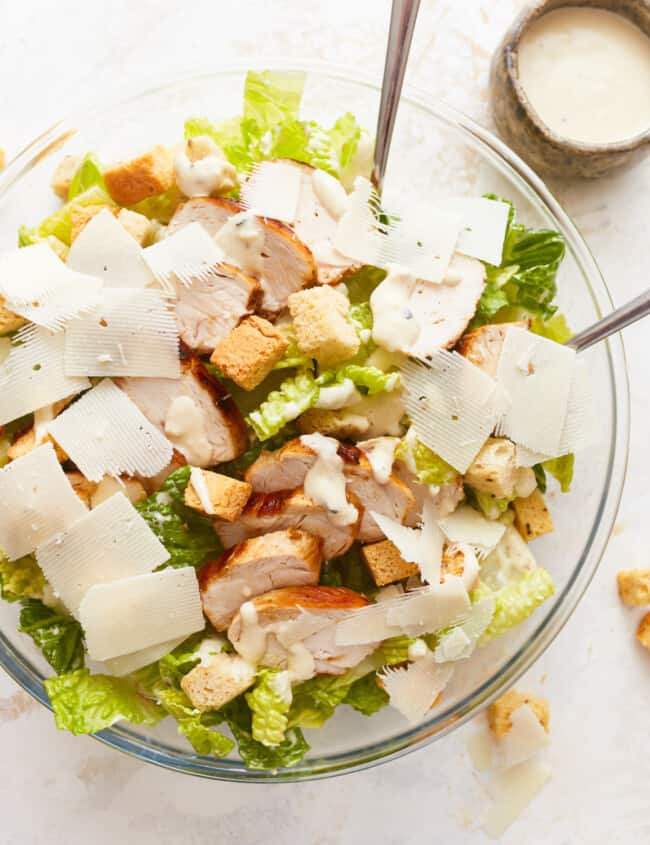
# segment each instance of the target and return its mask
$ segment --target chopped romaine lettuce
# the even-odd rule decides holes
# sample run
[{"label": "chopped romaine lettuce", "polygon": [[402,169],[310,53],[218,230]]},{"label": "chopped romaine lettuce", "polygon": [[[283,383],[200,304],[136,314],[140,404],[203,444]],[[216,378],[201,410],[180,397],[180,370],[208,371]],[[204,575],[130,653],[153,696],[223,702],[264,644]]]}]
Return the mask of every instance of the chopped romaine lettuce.
[{"label": "chopped romaine lettuce", "polygon": [[141,695],[132,680],[102,675],[91,675],[87,669],[79,669],[47,680],[45,684],[54,712],[56,724],[59,730],[67,730],[76,735],[95,733],[123,719],[133,723],[154,726],[165,716],[165,711],[157,704]]},{"label": "chopped romaine lettuce", "polygon": [[185,736],[198,754],[220,757],[226,756],[234,747],[233,741],[227,737],[210,728],[223,722],[223,717],[217,712],[210,712],[202,713],[194,707],[183,691],[176,687],[159,686],[154,690],[158,703],[162,709],[176,720],[179,734]]},{"label": "chopped romaine lettuce", "polygon": [[0,553],[0,594],[3,599],[9,602],[14,602],[20,599],[31,598],[38,599],[42,597],[45,584],[45,580],[41,570],[33,556],[27,556],[15,561],[8,561],[6,557]]},{"label": "chopped romaine lettuce", "polygon": [[158,668],[161,680],[172,686],[179,684],[182,677],[186,674],[200,662],[200,658],[197,652],[198,647],[205,636],[205,632],[201,631],[186,640],[158,661]]},{"label": "chopped romaine lettuce", "polygon": [[348,297],[352,306],[368,303],[370,296],[374,290],[386,277],[386,270],[371,266],[364,266],[355,271],[350,273],[345,276],[344,282],[348,292]]},{"label": "chopped romaine lettuce", "polygon": [[59,675],[84,667],[83,633],[80,623],[61,610],[48,607],[39,599],[29,599],[24,601],[20,614],[19,631],[29,635],[42,652],[47,661]]},{"label": "chopped romaine lettuce", "polygon": [[415,638],[411,638],[406,635],[399,635],[383,641],[378,650],[381,656],[383,665],[396,665],[408,661],[408,657],[409,647],[415,642]]},{"label": "chopped romaine lettuce", "polygon": [[284,740],[277,745],[269,747],[256,740],[252,733],[252,713],[243,695],[225,705],[218,713],[225,719],[238,745],[238,751],[245,765],[250,769],[275,769],[281,767],[290,767],[299,763],[309,749],[309,745],[298,728],[291,726],[287,729]]},{"label": "chopped romaine lettuce", "polygon": [[420,482],[424,484],[440,486],[453,481],[458,477],[457,471],[443,459],[417,439],[415,432],[411,427],[396,449],[396,458],[405,462]]},{"label": "chopped romaine lettuce", "polygon": [[325,371],[318,377],[317,382],[323,387],[341,383],[347,379],[351,380],[356,386],[364,388],[368,395],[374,395],[381,392],[390,392],[400,385],[400,374],[396,372],[386,373],[374,366],[366,366],[355,364],[345,364],[334,370]]},{"label": "chopped romaine lettuce", "polygon": [[301,72],[267,71],[249,71],[246,76],[244,88],[243,118],[254,121],[263,132],[272,129],[285,120],[294,120],[298,118],[305,80],[305,74]]},{"label": "chopped romaine lettuce", "polygon": [[[487,642],[506,633],[513,627],[523,622],[533,613],[535,609],[554,593],[555,589],[552,577],[543,567],[536,566],[516,581],[505,586],[494,594],[495,602],[495,611],[492,619],[481,639],[481,643]],[[472,602],[485,597],[485,593],[478,595],[475,590],[472,595]]]},{"label": "chopped romaine lettuce", "polygon": [[253,690],[245,695],[248,704],[252,713],[252,724],[251,731],[253,739],[268,747],[275,747],[284,741],[288,722],[288,714],[292,700],[291,687],[287,671],[276,669],[262,669],[258,674],[257,682]]},{"label": "chopped romaine lettuce", "polygon": [[[289,725],[310,728],[321,727],[334,713],[339,704],[344,703],[367,715],[371,715],[387,703],[388,697],[376,683],[376,673],[371,664],[369,673],[367,668],[355,667],[342,675],[336,676],[320,675],[293,686],[293,699],[289,715]],[[377,667],[384,662],[379,653],[374,663]]]},{"label": "chopped romaine lettuce", "polygon": [[106,192],[106,187],[103,175],[103,168],[94,153],[90,152],[85,155],[72,180],[69,186],[67,200],[71,201],[84,192],[89,189],[96,186]]},{"label": "chopped romaine lettuce", "polygon": [[389,696],[377,682],[377,673],[374,671],[353,682],[343,700],[343,702],[364,715],[370,716],[377,712],[389,703]]},{"label": "chopped romaine lettuce", "polygon": [[67,246],[71,244],[71,212],[74,207],[81,207],[101,205],[114,206],[113,202],[109,195],[100,187],[96,185],[91,187],[68,202],[47,218],[32,231],[22,226],[19,231],[19,246],[24,246],[38,242],[43,239],[53,236]]},{"label": "chopped romaine lettuce", "polygon": [[288,347],[282,357],[274,366],[274,370],[292,368],[301,369],[311,367],[311,359],[299,349],[295,333],[291,324],[280,328],[288,343]]},{"label": "chopped romaine lettuce", "polygon": [[209,557],[217,557],[222,553],[223,549],[210,518],[203,516],[184,504],[184,495],[190,476],[190,466],[184,466],[172,473],[164,483],[159,491],[137,505],[137,509],[170,554],[170,559],[163,566],[183,567],[188,566],[200,566]]},{"label": "chopped romaine lettuce", "polygon": [[477,490],[466,485],[465,490],[467,501],[485,514],[488,519],[495,520],[499,519],[507,510],[512,500],[506,497],[499,498],[487,492]]},{"label": "chopped romaine lettuce", "polygon": [[574,469],[574,454],[570,453],[561,457],[544,461],[542,464],[543,469],[553,475],[560,485],[562,492],[567,492],[570,490]]},{"label": "chopped romaine lettuce", "polygon": [[334,124],[329,134],[331,139],[331,144],[333,152],[339,164],[340,171],[343,172],[351,165],[361,137],[361,130],[353,114],[349,112],[339,118]]},{"label": "chopped romaine lettuce", "polygon": [[264,441],[275,435],[288,423],[294,420],[301,414],[315,405],[318,398],[320,388],[312,373],[308,371],[304,371],[291,378],[284,381],[278,390],[272,391],[256,411],[251,412],[247,419],[260,440]]},{"label": "chopped romaine lettuce", "polygon": [[168,191],[143,200],[136,204],[128,208],[133,211],[142,214],[151,220],[155,220],[162,224],[168,224],[179,205],[182,200],[182,196],[178,188],[174,185]]},{"label": "chopped romaine lettuce", "polygon": [[360,543],[354,543],[347,552],[336,558],[324,562],[321,568],[320,584],[328,586],[339,586],[346,587],[371,598],[375,595],[378,589],[362,557]]}]

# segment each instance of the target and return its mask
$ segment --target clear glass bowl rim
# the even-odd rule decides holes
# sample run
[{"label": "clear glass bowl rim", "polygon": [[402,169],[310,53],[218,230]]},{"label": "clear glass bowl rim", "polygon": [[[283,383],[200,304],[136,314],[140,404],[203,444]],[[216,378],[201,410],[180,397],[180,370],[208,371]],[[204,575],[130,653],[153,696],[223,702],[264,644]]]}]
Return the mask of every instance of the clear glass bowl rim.
[{"label": "clear glass bowl rim", "polygon": [[[622,339],[618,334],[607,342],[609,369],[614,405],[606,491],[582,554],[552,610],[500,670],[454,706],[440,712],[423,723],[380,742],[325,758],[307,758],[298,768],[269,771],[248,771],[240,760],[221,760],[173,750],[153,739],[145,740],[126,727],[114,726],[94,735],[98,741],[140,760],[183,773],[218,780],[254,783],[283,783],[324,778],[360,770],[394,759],[426,746],[461,725],[490,704],[507,687],[511,686],[542,654],[566,624],[598,568],[616,518],[626,473],[629,439],[629,395],[628,376]],[[518,156],[490,132],[451,107],[413,86],[405,86],[404,100],[468,134],[507,170],[521,191],[550,212],[565,236],[568,248],[584,276],[598,314],[605,315],[613,309],[612,299],[594,258],[576,227],[539,177]],[[76,133],[78,126],[110,109],[203,79],[218,78],[252,69],[298,70],[320,75],[368,88],[378,94],[381,87],[369,76],[356,69],[326,62],[272,59],[228,63],[205,73],[169,76],[161,83],[159,75],[156,84],[60,121],[22,150],[0,174],[0,199],[20,177]],[[23,689],[51,711],[51,706],[42,681],[34,667],[22,657],[0,631],[0,665]]]}]

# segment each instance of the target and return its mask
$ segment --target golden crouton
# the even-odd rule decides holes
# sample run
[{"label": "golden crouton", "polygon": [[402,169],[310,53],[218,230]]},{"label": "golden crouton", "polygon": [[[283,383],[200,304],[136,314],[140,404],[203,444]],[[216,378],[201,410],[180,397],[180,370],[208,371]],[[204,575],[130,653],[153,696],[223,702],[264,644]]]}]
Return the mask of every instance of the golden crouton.
[{"label": "golden crouton", "polygon": [[73,243],[90,220],[102,211],[106,209],[116,216],[118,209],[103,205],[80,206],[72,206],[70,210],[71,230],[70,241]]},{"label": "golden crouton", "polygon": [[185,143],[185,153],[190,162],[195,162],[201,160],[209,156],[215,156],[221,158],[225,158],[224,152],[209,135],[199,135],[187,139]]},{"label": "golden crouton", "polygon": [[369,423],[367,418],[348,409],[332,410],[313,408],[302,414],[297,421],[297,426],[302,434],[318,433],[340,439],[354,440],[365,436],[369,428]]},{"label": "golden crouton", "polygon": [[650,611],[644,615],[639,624],[637,629],[636,638],[645,649],[650,649]]},{"label": "golden crouton", "polygon": [[441,568],[440,581],[443,583],[447,575],[458,576],[462,576],[464,571],[464,554],[462,550],[457,547],[446,545],[443,550],[441,562]]},{"label": "golden crouton", "polygon": [[51,186],[54,192],[63,200],[67,200],[70,185],[83,159],[82,155],[66,155],[59,163],[56,168],[52,177]]},{"label": "golden crouton", "polygon": [[528,705],[535,714],[540,723],[548,734],[550,714],[548,702],[543,698],[519,692],[513,689],[502,696],[490,705],[487,712],[490,729],[497,738],[502,738],[512,729],[511,715],[522,706]]},{"label": "golden crouton", "polygon": [[322,367],[332,366],[355,355],[359,349],[360,341],[354,328],[348,318],[350,303],[344,294],[328,286],[319,286],[296,292],[289,297],[288,304],[294,324],[298,346],[304,353],[316,359]]},{"label": "golden crouton", "polygon": [[405,561],[400,554],[396,546],[389,539],[363,546],[362,552],[369,570],[377,586],[384,586],[419,573],[419,568],[416,564]]},{"label": "golden crouton", "polygon": [[269,322],[258,316],[251,316],[245,319],[226,336],[216,348],[209,360],[229,378],[245,390],[252,390],[264,380],[287,349],[288,343],[284,335]]},{"label": "golden crouton", "polygon": [[228,522],[233,522],[238,519],[252,492],[252,487],[249,483],[240,481],[211,471],[198,470],[204,480],[211,506],[211,513],[207,512],[191,478],[186,488],[184,500],[186,505],[207,515],[222,519]]},{"label": "golden crouton", "polygon": [[163,145],[157,145],[142,155],[127,161],[115,163],[105,171],[104,177],[108,192],[115,201],[122,205],[133,205],[145,199],[162,193],[170,189],[174,183],[174,174],[173,157],[171,151]]},{"label": "golden crouton", "polygon": [[117,493],[121,493],[127,497],[132,504],[136,504],[142,501],[147,497],[147,493],[144,487],[138,480],[126,476],[122,476],[118,479],[111,476],[105,476],[99,483],[95,484],[95,489],[92,491],[90,499],[90,507],[94,508],[109,498]]},{"label": "golden crouton", "polygon": [[513,503],[515,515],[515,526],[526,542],[551,532],[554,530],[553,520],[540,491],[536,489],[528,496],[524,498],[516,498]]},{"label": "golden crouton", "polygon": [[536,489],[536,481],[534,473],[531,468],[517,466],[515,444],[506,438],[497,438],[491,437],[485,443],[466,472],[464,480],[466,484],[479,491],[491,494],[497,498],[511,498],[516,495],[522,497],[530,495]]},{"label": "golden crouton", "polygon": [[34,426],[26,432],[18,437],[9,448],[7,452],[7,457],[10,462],[24,456],[43,443],[52,443],[58,460],[61,464],[69,458],[64,451],[53,439],[48,433],[38,445],[36,442],[36,436]]},{"label": "golden crouton", "polygon": [[14,313],[5,307],[4,302],[4,298],[0,297],[0,336],[8,334],[22,327],[27,323],[26,319]]},{"label": "golden crouton", "polygon": [[145,216],[137,212],[126,209],[120,209],[117,218],[120,223],[123,227],[138,243],[141,246],[148,244],[152,233],[151,221]]},{"label": "golden crouton", "polygon": [[198,665],[181,679],[181,687],[195,708],[203,712],[218,709],[235,698],[253,685],[255,678],[255,669],[248,663],[241,658],[231,654],[221,653],[212,657],[206,665]]},{"label": "golden crouton", "polygon": [[0,170],[4,169],[6,162],[6,156],[5,151],[4,149],[0,147]]},{"label": "golden crouton", "polygon": [[75,471],[66,472],[66,476],[75,493],[87,508],[91,508],[91,499],[98,486],[96,482],[89,481],[82,473]]},{"label": "golden crouton", "polygon": [[496,376],[499,359],[508,328],[514,327],[528,329],[531,321],[527,320],[500,324],[488,324],[468,332],[460,340],[457,351],[472,363],[492,377]]},{"label": "golden crouton", "polygon": [[617,581],[619,593],[622,602],[629,606],[639,606],[650,605],[650,569],[635,569],[631,570],[622,570],[617,573]]}]

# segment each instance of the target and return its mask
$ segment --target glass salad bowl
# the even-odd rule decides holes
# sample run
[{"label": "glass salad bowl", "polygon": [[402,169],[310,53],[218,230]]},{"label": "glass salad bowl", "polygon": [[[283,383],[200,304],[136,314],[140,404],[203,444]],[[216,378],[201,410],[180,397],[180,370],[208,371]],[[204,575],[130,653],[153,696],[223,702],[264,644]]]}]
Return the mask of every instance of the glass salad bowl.
[{"label": "glass salad bowl", "polygon": [[[101,742],[148,762],[193,775],[236,781],[285,781],[320,778],[375,765],[429,743],[470,719],[510,685],[540,656],[569,618],[599,564],[615,518],[624,479],[628,445],[628,387],[622,341],[617,337],[585,353],[599,410],[599,441],[578,454],[574,482],[570,494],[550,493],[548,499],[557,530],[534,543],[537,560],[552,573],[557,592],[525,622],[460,665],[440,704],[417,727],[409,726],[398,712],[386,707],[369,719],[348,708],[340,708],[322,729],[304,732],[312,749],[297,767],[275,771],[249,771],[239,759],[217,759],[196,755],[177,733],[170,719],[153,730],[114,726],[96,735]],[[462,115],[413,91],[407,91],[400,107],[384,195],[435,203],[438,197],[495,193],[514,202],[519,219],[531,226],[559,230],[567,242],[567,253],[559,274],[559,305],[574,330],[581,329],[612,309],[611,299],[595,261],[569,218],[536,175],[498,139]],[[156,143],[178,143],[186,117],[205,116],[217,121],[240,113],[244,74],[254,63],[230,67],[214,73],[169,83],[116,104],[63,121],[38,138],[9,165],[0,177],[0,249],[14,248],[19,225],[36,223],[57,206],[48,184],[57,161],[65,154],[94,150],[103,161],[112,161]],[[313,64],[299,68],[280,62],[266,63],[270,66],[307,71],[302,116],[329,125],[344,111],[353,111],[362,127],[374,128],[379,98],[378,85],[359,80],[359,73]],[[43,681],[51,672],[27,636],[17,632],[17,609],[3,601],[0,605],[0,664],[30,694],[49,707]]]}]

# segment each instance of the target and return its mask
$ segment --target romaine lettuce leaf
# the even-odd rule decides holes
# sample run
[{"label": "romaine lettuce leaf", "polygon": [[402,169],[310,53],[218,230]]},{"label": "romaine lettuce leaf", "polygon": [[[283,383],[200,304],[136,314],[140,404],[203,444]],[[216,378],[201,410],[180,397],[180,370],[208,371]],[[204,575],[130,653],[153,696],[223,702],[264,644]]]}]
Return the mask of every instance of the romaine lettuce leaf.
[{"label": "romaine lettuce leaf", "polygon": [[397,388],[400,383],[400,375],[398,371],[387,373],[376,367],[353,364],[345,364],[336,369],[323,372],[316,381],[323,387],[341,383],[347,379],[351,380],[356,386],[364,388],[367,395],[374,395],[381,392],[389,392]]},{"label": "romaine lettuce leaf", "polygon": [[183,676],[196,666],[201,661],[197,651],[198,647],[205,636],[205,632],[201,631],[186,640],[158,661],[158,667],[160,679],[170,686],[178,686]]},{"label": "romaine lettuce leaf", "polygon": [[59,675],[82,668],[84,664],[83,634],[81,626],[75,619],[59,610],[48,607],[39,599],[29,599],[23,602],[18,630],[30,636],[34,642],[41,650],[47,661]]},{"label": "romaine lettuce leaf", "polygon": [[19,233],[19,246],[25,246],[53,236],[67,246],[71,244],[71,208],[101,205],[114,206],[113,202],[109,195],[100,187],[96,184],[66,203],[34,229],[20,228]]},{"label": "romaine lettuce leaf", "polygon": [[498,497],[486,492],[477,490],[467,485],[465,487],[466,498],[469,504],[473,505],[485,515],[489,519],[496,520],[506,512],[512,500],[506,497]]},{"label": "romaine lettuce leaf", "polygon": [[131,211],[139,213],[145,216],[151,220],[155,220],[162,224],[168,224],[182,200],[182,196],[178,187],[174,185],[168,191],[145,199],[129,207]]},{"label": "romaine lettuce leaf", "polygon": [[218,712],[225,719],[238,745],[238,751],[245,765],[250,769],[275,769],[281,767],[290,767],[299,763],[309,749],[309,745],[298,728],[290,726],[287,730],[284,740],[279,744],[272,747],[268,747],[254,739],[252,732],[252,713],[243,695],[227,704]]},{"label": "romaine lettuce leaf", "polygon": [[243,117],[254,122],[264,132],[287,120],[294,120],[298,118],[305,80],[304,72],[280,71],[252,71],[247,72],[244,88]]},{"label": "romaine lettuce leaf", "polygon": [[179,688],[159,686],[155,690],[156,698],[161,708],[176,720],[179,734],[185,736],[198,754],[220,757],[226,756],[234,747],[234,741],[210,728],[224,721],[220,714],[210,712],[202,713],[193,706],[183,691]]},{"label": "romaine lettuce leaf", "polygon": [[545,471],[554,476],[560,485],[562,492],[567,493],[570,489],[574,471],[574,454],[570,453],[561,457],[544,461],[541,465]]},{"label": "romaine lettuce leaf", "polygon": [[288,343],[288,347],[280,360],[273,367],[274,370],[292,368],[301,369],[311,367],[311,360],[306,354],[302,352],[298,346],[296,336],[292,325],[281,327],[282,333],[285,337]]},{"label": "romaine lettuce leaf", "polygon": [[359,141],[361,134],[361,129],[352,113],[348,112],[338,118],[334,124],[329,133],[333,153],[339,165],[339,172],[344,172],[351,164],[358,146]]},{"label": "romaine lettuce leaf", "polygon": [[353,682],[343,700],[343,702],[364,715],[370,716],[377,712],[389,703],[389,696],[377,682],[377,673],[374,671]]},{"label": "romaine lettuce leaf", "polygon": [[288,719],[289,725],[307,728],[314,728],[321,727],[333,714],[336,708],[343,700],[349,691],[351,684],[344,676],[331,676],[321,675],[293,686],[293,699]]},{"label": "romaine lettuce leaf", "polygon": [[[554,593],[555,589],[552,577],[543,567],[537,566],[526,573],[518,580],[505,586],[494,594],[495,602],[495,611],[491,621],[481,639],[480,643],[485,643],[504,634],[513,627],[523,622],[533,613],[535,609]],[[475,590],[471,597],[473,602],[483,597],[478,595]]]},{"label": "romaine lettuce leaf", "polygon": [[424,484],[440,486],[453,481],[458,477],[457,471],[443,459],[425,445],[414,436],[414,429],[410,429],[396,449],[396,458],[403,460],[414,473],[419,481]]},{"label": "romaine lettuce leaf", "polygon": [[411,638],[406,635],[399,635],[383,641],[379,647],[378,651],[381,656],[382,663],[385,665],[397,665],[405,662],[409,659],[408,655],[409,647],[415,642],[415,638]]},{"label": "romaine lettuce leaf", "polygon": [[106,187],[103,175],[103,168],[94,153],[88,152],[84,157],[69,186],[67,200],[71,201],[84,192],[89,189],[96,186],[106,192]]},{"label": "romaine lettuce leaf", "polygon": [[348,292],[348,297],[352,306],[362,304],[368,302],[372,293],[375,289],[386,277],[386,270],[371,266],[364,266],[345,276],[344,282]]},{"label": "romaine lettuce leaf", "polygon": [[247,419],[261,441],[267,440],[275,435],[288,423],[294,420],[305,411],[314,406],[318,398],[320,388],[312,373],[308,371],[304,371],[284,381],[278,390],[272,391],[258,409],[250,413]]},{"label": "romaine lettuce leaf", "polygon": [[27,556],[11,562],[0,552],[0,595],[5,601],[12,602],[25,598],[41,599],[45,585],[45,579],[41,570],[33,556]]},{"label": "romaine lettuce leaf", "polygon": [[251,732],[253,739],[268,747],[275,747],[284,741],[288,723],[288,713],[292,702],[291,687],[287,670],[263,669],[259,671],[255,687],[245,697],[252,714]]},{"label": "romaine lettuce leaf", "polygon": [[164,483],[159,491],[135,506],[170,554],[170,559],[164,566],[182,567],[187,566],[200,566],[209,557],[217,557],[222,553],[223,549],[210,518],[203,516],[184,504],[184,495],[190,476],[190,466],[184,466],[172,473]]},{"label": "romaine lettuce leaf", "polygon": [[130,680],[103,675],[91,675],[88,669],[79,669],[46,680],[45,684],[54,712],[56,725],[59,730],[67,730],[76,735],[96,733],[122,719],[138,724],[154,726],[165,716],[165,712],[159,705],[139,694],[134,683]]},{"label": "romaine lettuce leaf", "polygon": [[319,583],[327,586],[346,587],[364,595],[369,598],[373,598],[378,589],[362,557],[360,543],[354,543],[347,552],[340,556],[324,562],[322,566]]}]

